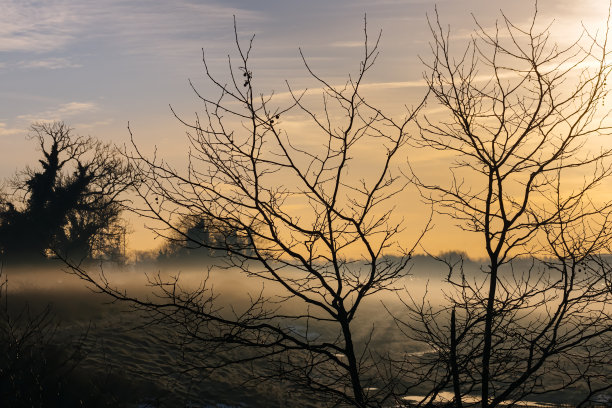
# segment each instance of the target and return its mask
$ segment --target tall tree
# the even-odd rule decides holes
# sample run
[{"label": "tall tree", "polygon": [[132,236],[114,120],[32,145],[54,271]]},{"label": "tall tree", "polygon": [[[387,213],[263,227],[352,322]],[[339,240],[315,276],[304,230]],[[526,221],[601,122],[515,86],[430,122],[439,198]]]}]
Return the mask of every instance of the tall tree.
[{"label": "tall tree", "polygon": [[[378,40],[373,43],[366,36],[359,70],[342,85],[333,85],[318,76],[303,59],[307,70],[323,92],[323,103],[320,113],[308,106],[305,94],[288,89],[293,100],[285,107],[275,107],[275,98],[260,95],[250,63],[252,39],[246,47],[240,44],[236,29],[237,61],[229,60],[228,80],[216,79],[204,60],[207,77],[219,91],[217,98],[197,94],[203,103],[203,118],[182,122],[190,129],[188,140],[191,145],[184,172],[139,153],[137,145],[132,161],[143,183],[138,191],[144,203],[138,212],[163,224],[162,235],[177,234],[192,242],[199,238],[183,228],[180,221],[191,218],[211,220],[218,230],[232,232],[221,239],[198,241],[197,245],[226,253],[226,262],[246,276],[271,285],[278,291],[270,297],[254,294],[245,310],[227,310],[217,306],[211,289],[205,285],[196,291],[186,290],[175,280],[155,279],[160,295],[155,302],[128,297],[122,290],[76,266],[73,271],[101,290],[153,313],[154,319],[171,325],[175,342],[182,338],[191,350],[211,348],[205,360],[186,360],[184,369],[200,370],[235,363],[249,364],[256,359],[274,363],[277,375],[314,393],[318,400],[361,407],[380,405],[391,397],[394,379],[386,383],[371,360],[376,351],[371,349],[367,338],[356,337],[355,325],[363,305],[374,293],[394,289],[396,281],[405,275],[412,248],[399,244],[396,234],[402,229],[401,220],[393,219],[391,201],[406,185],[395,168],[410,137],[408,128],[419,108],[408,110],[403,118],[393,119],[363,99],[362,85],[377,56]],[[309,144],[303,136],[287,134],[282,119],[301,112],[313,124]],[[366,174],[357,156],[371,158],[376,154],[378,158]],[[270,371],[260,371],[258,379],[270,376]],[[391,251],[400,257],[384,257]]]},{"label": "tall tree", "polygon": [[[421,301],[410,304],[411,315],[419,324],[407,321],[413,337],[428,343],[438,354],[433,360],[442,374],[430,397],[445,389],[453,391],[456,407],[478,392],[482,408],[582,385],[585,403],[610,386],[610,374],[599,369],[610,364],[612,322],[607,305],[612,299],[607,285],[609,269],[600,262],[599,254],[610,252],[612,205],[596,190],[611,179],[610,148],[587,149],[609,136],[608,113],[600,110],[608,94],[606,82],[610,74],[607,30],[598,36],[585,31],[576,42],[565,47],[552,43],[550,29],[537,30],[537,7],[532,22],[522,29],[504,16],[491,30],[479,26],[469,46],[458,53],[452,52],[449,32],[436,20],[431,24],[434,52],[427,79],[431,94],[447,114],[442,119],[426,116],[420,121],[422,145],[455,155],[448,184],[436,184],[415,176],[413,180],[440,213],[451,216],[463,230],[480,235],[487,261],[479,278],[466,276],[459,262],[449,262],[447,306],[437,307]],[[528,257],[532,262],[518,262],[520,256]]]}]

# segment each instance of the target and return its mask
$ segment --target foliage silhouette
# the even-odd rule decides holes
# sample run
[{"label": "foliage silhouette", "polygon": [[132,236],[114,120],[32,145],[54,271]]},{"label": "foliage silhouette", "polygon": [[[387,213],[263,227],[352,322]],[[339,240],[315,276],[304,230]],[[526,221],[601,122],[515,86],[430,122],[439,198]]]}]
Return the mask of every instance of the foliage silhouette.
[{"label": "foliage silhouette", "polygon": [[38,170],[28,168],[16,176],[12,183],[15,191],[0,202],[0,248],[4,260],[30,262],[43,259],[57,252],[76,261],[101,256],[120,258],[124,251],[125,223],[119,218],[123,207],[121,195],[134,181],[130,170],[114,148],[93,139],[74,135],[71,128],[62,122],[33,124],[31,128],[31,138],[37,142],[43,157],[39,161],[42,168]]},{"label": "foliage silhouette", "polygon": [[245,238],[235,230],[231,230],[226,226],[220,225],[208,217],[196,216],[189,216],[178,222],[177,226],[179,231],[164,237],[168,241],[158,252],[155,260],[164,263],[174,263],[179,264],[183,263],[194,264],[209,263],[216,257],[227,257],[227,247],[241,249],[246,252],[251,251]]}]

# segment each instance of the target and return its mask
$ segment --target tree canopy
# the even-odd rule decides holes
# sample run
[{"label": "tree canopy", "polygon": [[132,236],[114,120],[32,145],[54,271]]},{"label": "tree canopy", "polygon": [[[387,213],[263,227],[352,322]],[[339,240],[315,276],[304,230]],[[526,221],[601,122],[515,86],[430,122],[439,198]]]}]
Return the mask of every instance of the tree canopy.
[{"label": "tree canopy", "polygon": [[129,168],[115,148],[89,137],[78,136],[63,122],[32,124],[30,137],[37,143],[42,156],[39,160],[40,168],[27,168],[15,176],[11,183],[13,191],[5,195],[0,202],[0,250],[4,259],[33,261],[58,254],[77,260],[99,256],[118,256],[122,251],[125,227],[120,215],[123,207],[120,196],[133,182]]}]

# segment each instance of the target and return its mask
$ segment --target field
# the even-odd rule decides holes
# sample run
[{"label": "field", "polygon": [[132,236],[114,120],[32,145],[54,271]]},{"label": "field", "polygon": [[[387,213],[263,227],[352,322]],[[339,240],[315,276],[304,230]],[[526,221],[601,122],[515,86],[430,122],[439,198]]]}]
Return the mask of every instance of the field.
[{"label": "field", "polygon": [[[58,268],[39,270],[7,269],[3,272],[9,285],[5,299],[9,315],[16,320],[21,313],[20,325],[33,320],[49,306],[50,313],[46,321],[51,323],[32,336],[34,341],[44,345],[30,350],[30,360],[22,358],[16,369],[32,373],[22,378],[22,387],[40,387],[41,398],[53,398],[44,395],[47,391],[62,395],[63,399],[54,406],[84,406],[169,407],[185,406],[196,407],[279,407],[290,406],[317,407],[323,405],[287,383],[251,381],[253,372],[270,369],[261,362],[250,365],[231,365],[213,371],[207,370],[183,372],[184,362],[196,363],[210,358],[203,349],[195,353],[187,347],[179,348],[171,328],[161,325],[148,325],[146,316],[134,311],[126,303],[112,303],[110,298],[93,292],[78,278]],[[424,345],[408,341],[397,329],[387,309],[401,316],[402,306],[395,294],[385,294],[366,303],[355,337],[362,340],[368,336],[375,320],[375,328],[371,343],[372,349],[416,355],[427,351]],[[224,270],[222,274],[211,276],[220,304],[238,309],[246,307],[245,294],[260,291],[260,284],[253,280],[245,279],[236,272]],[[106,269],[110,281],[140,297],[150,295],[151,288],[147,287],[142,268],[132,266],[114,270]],[[415,271],[415,277],[405,279],[404,285],[416,296],[423,295],[426,281],[435,302],[441,302],[440,292],[442,287],[438,275],[430,271],[426,274]],[[181,280],[186,286],[198,284],[204,272],[196,267],[182,270]],[[553,404],[572,401],[572,390],[545,397],[546,401]],[[326,336],[325,327],[311,329],[318,335]],[[46,366],[31,369],[40,360],[45,361]],[[290,309],[298,305],[286,304]],[[24,314],[27,309],[30,319]]]}]

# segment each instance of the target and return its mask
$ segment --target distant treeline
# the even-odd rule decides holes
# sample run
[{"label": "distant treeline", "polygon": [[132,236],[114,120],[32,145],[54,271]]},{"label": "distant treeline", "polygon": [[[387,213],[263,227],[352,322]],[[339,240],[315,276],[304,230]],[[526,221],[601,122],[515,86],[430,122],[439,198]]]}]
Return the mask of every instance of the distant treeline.
[{"label": "distant treeline", "polygon": [[216,258],[227,256],[228,249],[235,249],[246,254],[252,252],[252,247],[244,236],[238,231],[219,224],[206,217],[195,217],[183,217],[177,229],[171,231],[167,234],[161,234],[165,241],[160,248],[149,251],[143,251],[135,254],[135,262],[140,263],[154,262],[169,263],[200,263]]}]

